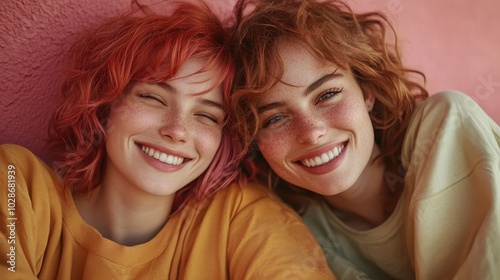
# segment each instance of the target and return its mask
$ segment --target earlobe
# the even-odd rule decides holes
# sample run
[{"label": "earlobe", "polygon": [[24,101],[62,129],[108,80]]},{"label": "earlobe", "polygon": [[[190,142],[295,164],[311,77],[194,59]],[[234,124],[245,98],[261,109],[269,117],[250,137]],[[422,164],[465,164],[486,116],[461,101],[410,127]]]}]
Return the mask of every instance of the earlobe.
[{"label": "earlobe", "polygon": [[371,93],[367,93],[365,98],[365,102],[366,106],[368,112],[371,112],[373,108],[375,102],[375,98]]},{"label": "earlobe", "polygon": [[370,113],[373,109],[375,101],[376,100],[374,95],[372,94],[372,90],[370,86],[367,84],[361,83],[360,86],[362,90],[364,98],[364,101],[368,112]]}]

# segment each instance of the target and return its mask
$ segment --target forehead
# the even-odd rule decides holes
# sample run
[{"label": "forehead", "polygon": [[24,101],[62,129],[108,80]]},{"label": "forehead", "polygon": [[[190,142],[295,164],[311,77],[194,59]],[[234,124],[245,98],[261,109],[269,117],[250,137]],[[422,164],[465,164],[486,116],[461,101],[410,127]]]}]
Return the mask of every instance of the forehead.
[{"label": "forehead", "polygon": [[278,43],[277,48],[283,63],[283,75],[281,78],[281,82],[276,85],[290,85],[296,87],[306,87],[322,76],[328,73],[333,73],[338,67],[333,63],[326,61],[320,61],[313,56],[310,51],[301,44],[292,40],[286,40]]},{"label": "forehead", "polygon": [[176,91],[186,91],[186,93],[197,94],[205,93],[212,96],[222,99],[222,90],[221,85],[215,84],[220,80],[221,72],[216,66],[203,69],[207,64],[207,59],[189,59],[180,67],[178,72],[171,79],[165,82],[178,90]]}]

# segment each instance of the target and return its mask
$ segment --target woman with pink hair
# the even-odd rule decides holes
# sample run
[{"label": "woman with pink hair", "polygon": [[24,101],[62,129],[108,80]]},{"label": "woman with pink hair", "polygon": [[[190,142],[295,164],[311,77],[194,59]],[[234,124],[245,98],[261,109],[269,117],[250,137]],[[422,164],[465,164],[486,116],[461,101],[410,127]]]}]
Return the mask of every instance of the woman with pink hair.
[{"label": "woman with pink hair", "polygon": [[55,172],[24,148],[13,145],[0,146],[1,191],[3,220],[9,221],[10,227],[1,226],[0,245],[0,278],[36,279],[284,279],[333,279],[320,248],[299,217],[258,185],[245,183],[245,174],[237,172],[242,149],[241,142],[233,130],[232,117],[228,112],[234,66],[225,30],[206,5],[179,3],[169,16],[156,14],[141,6],[131,12],[115,18],[83,34],[70,51],[66,78],[63,87],[64,100],[53,117],[51,129],[51,146],[56,153]]}]

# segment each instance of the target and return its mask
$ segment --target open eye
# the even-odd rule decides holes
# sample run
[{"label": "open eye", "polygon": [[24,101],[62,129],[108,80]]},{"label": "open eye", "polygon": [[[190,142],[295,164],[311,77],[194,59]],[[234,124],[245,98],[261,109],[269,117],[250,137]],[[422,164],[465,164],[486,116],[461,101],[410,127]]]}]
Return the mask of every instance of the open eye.
[{"label": "open eye", "polygon": [[322,93],[319,97],[317,101],[318,103],[332,98],[339,93],[343,91],[343,88],[336,88],[332,89],[329,89]]},{"label": "open eye", "polygon": [[285,117],[286,116],[282,115],[277,114],[279,115],[274,115],[265,120],[262,125],[262,128],[266,128],[276,123],[285,118]]}]

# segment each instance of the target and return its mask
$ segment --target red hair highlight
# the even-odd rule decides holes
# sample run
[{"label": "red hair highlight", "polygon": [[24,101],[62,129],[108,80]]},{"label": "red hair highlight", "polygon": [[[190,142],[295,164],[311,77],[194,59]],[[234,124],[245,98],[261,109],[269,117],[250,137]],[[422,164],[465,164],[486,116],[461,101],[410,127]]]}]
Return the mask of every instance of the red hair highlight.
[{"label": "red hair highlight", "polygon": [[[106,161],[106,151],[105,147],[106,129],[111,103],[119,97],[130,84],[137,82],[156,83],[171,79],[188,59],[203,58],[208,62],[200,71],[216,68],[219,74],[213,87],[222,86],[224,106],[230,108],[229,96],[232,85],[234,70],[234,62],[227,43],[228,35],[221,23],[205,4],[201,2],[194,4],[177,2],[169,15],[161,15],[153,12],[147,7],[134,2],[132,11],[111,19],[104,23],[84,33],[70,50],[67,60],[67,75],[62,87],[64,100],[53,116],[49,133],[51,137],[50,145],[55,155],[55,167],[62,178],[64,186],[72,188],[76,192],[89,192],[101,182]],[[245,180],[242,176],[238,177],[237,168],[242,149],[241,142],[231,125],[233,116],[228,112],[219,149],[207,170],[197,179],[177,192],[174,209],[180,207],[190,198],[202,199],[214,193],[236,179]]]}]

